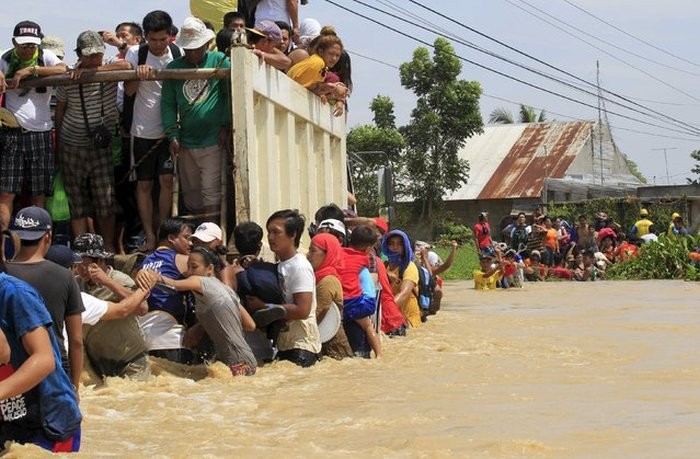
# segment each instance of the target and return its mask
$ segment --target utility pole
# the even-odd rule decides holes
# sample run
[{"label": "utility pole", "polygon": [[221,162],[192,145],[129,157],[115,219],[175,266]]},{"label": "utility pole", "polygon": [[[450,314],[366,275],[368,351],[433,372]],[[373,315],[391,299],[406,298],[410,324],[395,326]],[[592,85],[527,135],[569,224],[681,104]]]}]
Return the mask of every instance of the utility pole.
[{"label": "utility pole", "polygon": [[597,84],[598,106],[598,113],[599,143],[600,169],[600,181],[601,187],[604,182],[603,159],[603,141],[602,118],[602,105],[603,101],[601,88],[600,85],[600,67],[598,59],[596,62],[596,80]]},{"label": "utility pole", "polygon": [[664,153],[665,168],[666,174],[667,185],[670,185],[670,178],[668,166],[667,155],[667,150],[675,150],[678,148],[672,147],[665,147],[663,148],[655,148],[651,150],[654,151],[663,151]]}]

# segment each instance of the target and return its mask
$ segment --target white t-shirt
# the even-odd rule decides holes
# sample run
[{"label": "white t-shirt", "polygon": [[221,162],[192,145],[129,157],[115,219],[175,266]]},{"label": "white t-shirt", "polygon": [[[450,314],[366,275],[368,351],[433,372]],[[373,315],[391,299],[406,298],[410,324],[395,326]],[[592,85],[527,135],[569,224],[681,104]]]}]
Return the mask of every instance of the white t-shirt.
[{"label": "white t-shirt", "polygon": [[277,346],[280,351],[295,349],[301,349],[316,353],[321,353],[321,345],[319,332],[316,320],[316,305],[315,278],[313,269],[306,257],[301,254],[296,254],[295,256],[278,264],[278,272],[282,281],[282,286],[285,302],[290,304],[294,302],[294,293],[311,292],[312,306],[308,317],[302,320],[288,320],[288,330],[280,333],[278,339]]},{"label": "white t-shirt", "polygon": [[650,233],[643,235],[640,239],[645,243],[652,242],[652,241],[656,242],[658,241],[658,237],[656,234],[652,233]]},{"label": "white t-shirt", "polygon": [[154,310],[138,318],[139,324],[144,336],[146,344],[148,350],[160,350],[179,349],[183,347],[182,344],[185,332],[184,326],[178,323],[176,319],[170,314],[161,310]]},{"label": "white t-shirt", "polygon": [[255,13],[255,22],[257,23],[262,20],[281,21],[285,22],[292,26],[290,17],[287,10],[287,0],[262,0],[257,5]]},{"label": "white t-shirt", "polygon": [[83,324],[93,325],[97,324],[102,317],[107,313],[108,307],[108,303],[93,296],[85,292],[81,292],[81,296],[85,309],[81,314]]},{"label": "white t-shirt", "polygon": [[[81,314],[82,324],[92,325],[90,326],[97,324],[102,317],[107,313],[108,307],[108,303],[89,294],[81,292],[81,298],[85,309]],[[68,337],[64,327],[64,331],[63,335],[65,348],[68,349]]]},{"label": "white t-shirt", "polygon": [[442,264],[443,262],[437,253],[433,252],[434,251],[429,251],[427,256],[429,264],[434,268],[436,268]]},{"label": "white t-shirt", "polygon": [[[131,135],[147,139],[158,139],[165,136],[162,123],[161,112],[161,101],[162,81],[155,80],[151,81],[141,81],[139,84],[134,105]],[[167,53],[160,57],[153,55],[149,50],[145,64],[150,66],[155,70],[163,70],[173,60],[173,56],[168,46]],[[131,46],[125,56],[125,60],[131,63],[135,69],[138,65],[138,58],[139,46]]]},{"label": "white t-shirt", "polygon": [[[14,114],[21,127],[27,130],[35,132],[42,132],[51,130],[53,126],[53,122],[51,118],[50,102],[53,91],[53,87],[48,86],[45,92],[38,93],[35,88],[30,89],[26,95],[20,96],[25,89],[8,90],[5,94],[5,102],[6,108]],[[49,67],[54,66],[62,62],[54,53],[48,50],[43,50],[43,59],[45,67]],[[0,58],[0,71],[5,75],[9,69],[9,63]]]}]

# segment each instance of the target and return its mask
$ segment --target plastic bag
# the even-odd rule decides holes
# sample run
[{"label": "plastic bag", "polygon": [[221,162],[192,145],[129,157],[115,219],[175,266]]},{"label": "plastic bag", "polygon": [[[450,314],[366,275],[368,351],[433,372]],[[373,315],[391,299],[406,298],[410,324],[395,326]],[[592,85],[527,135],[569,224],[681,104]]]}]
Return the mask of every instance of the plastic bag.
[{"label": "plastic bag", "polygon": [[70,220],[70,212],[68,199],[65,190],[61,171],[59,169],[55,176],[53,186],[53,195],[46,200],[46,209],[50,214],[53,221],[58,222]]}]

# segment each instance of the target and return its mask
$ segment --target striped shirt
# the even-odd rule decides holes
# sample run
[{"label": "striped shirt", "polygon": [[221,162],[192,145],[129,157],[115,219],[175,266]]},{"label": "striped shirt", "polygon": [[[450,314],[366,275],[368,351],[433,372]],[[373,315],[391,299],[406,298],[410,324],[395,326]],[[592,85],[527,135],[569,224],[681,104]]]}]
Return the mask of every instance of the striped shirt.
[{"label": "striped shirt", "polygon": [[[106,83],[88,83],[82,85],[88,122],[90,130],[94,130],[99,124],[104,123],[110,131],[114,131],[118,116],[116,104],[117,98],[117,82],[108,82]],[[60,142],[75,146],[91,146],[91,137],[86,129],[79,92],[79,84],[70,86],[61,86],[56,89],[56,96],[59,101],[66,102],[66,107],[60,131]],[[104,109],[104,119],[100,116]]]}]

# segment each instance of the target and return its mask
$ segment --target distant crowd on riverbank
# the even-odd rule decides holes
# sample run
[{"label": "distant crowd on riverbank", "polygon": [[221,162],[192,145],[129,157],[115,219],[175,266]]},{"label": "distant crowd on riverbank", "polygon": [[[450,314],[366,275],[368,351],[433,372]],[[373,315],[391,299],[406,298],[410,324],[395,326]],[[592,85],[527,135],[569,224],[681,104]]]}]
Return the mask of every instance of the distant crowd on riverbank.
[{"label": "distant crowd on riverbank", "polygon": [[[549,278],[566,279],[578,281],[593,281],[604,277],[611,266],[635,259],[648,244],[662,244],[658,237],[678,239],[690,236],[680,213],[673,213],[668,228],[661,228],[653,222],[647,209],[642,208],[639,213],[639,219],[626,231],[604,212],[597,212],[591,224],[587,215],[581,215],[575,225],[560,217],[554,218],[537,211],[532,216],[531,222],[522,211],[499,232],[500,242],[496,242],[485,212],[481,213],[473,230],[481,267],[474,273],[476,289],[519,287],[525,282],[543,281]],[[692,247],[686,255],[696,266],[700,261],[700,247]]]}]

